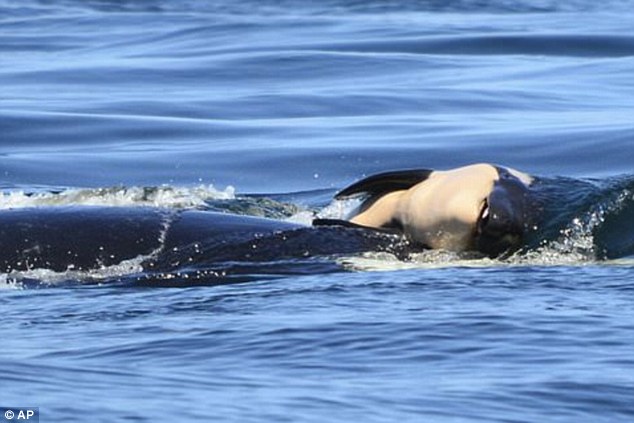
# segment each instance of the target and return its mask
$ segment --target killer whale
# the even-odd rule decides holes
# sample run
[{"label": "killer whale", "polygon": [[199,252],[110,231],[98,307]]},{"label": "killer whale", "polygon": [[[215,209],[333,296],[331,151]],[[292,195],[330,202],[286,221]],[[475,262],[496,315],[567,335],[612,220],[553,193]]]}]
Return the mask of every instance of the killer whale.
[{"label": "killer whale", "polygon": [[[144,257],[143,266],[146,270],[168,270],[196,261],[247,261],[251,259],[273,260],[277,257],[292,257],[296,255],[351,253],[380,249],[387,252],[394,239],[384,238],[385,233],[408,239],[414,247],[460,251],[475,250],[491,256],[496,256],[519,246],[528,222],[531,177],[511,169],[483,164],[444,171],[423,169],[389,172],[371,176],[349,186],[335,195],[336,200],[358,195],[366,196],[361,205],[348,220],[315,219],[312,227],[283,221],[202,210],[179,210],[148,207],[58,206],[7,209],[0,211],[0,273],[42,268],[62,272],[68,270],[86,270],[111,266],[133,258]],[[269,240],[266,246],[261,239]]]},{"label": "killer whale", "polygon": [[336,193],[335,198],[341,200],[356,196],[365,196],[359,208],[345,220],[318,219],[313,223],[321,225],[357,226],[402,233],[415,243],[425,248],[459,251],[475,250],[493,257],[518,248],[531,221],[531,193],[530,188],[533,178],[514,169],[487,164],[476,164],[450,170],[413,169],[381,173],[365,178]]},{"label": "killer whale", "polygon": [[150,207],[77,206],[60,206],[17,208],[0,211],[0,273],[22,272],[37,269],[45,269],[57,272],[74,271],[89,271],[119,264],[127,260],[139,260],[144,273],[156,274],[200,268],[208,269],[247,268],[263,263],[272,263],[283,261],[304,260],[301,266],[306,266],[306,257],[327,257],[321,262],[314,260],[311,268],[326,272],[340,269],[329,257],[338,254],[352,254],[364,251],[396,251],[393,239],[377,232],[358,228],[320,228],[277,220],[236,214],[192,209],[179,210]]}]

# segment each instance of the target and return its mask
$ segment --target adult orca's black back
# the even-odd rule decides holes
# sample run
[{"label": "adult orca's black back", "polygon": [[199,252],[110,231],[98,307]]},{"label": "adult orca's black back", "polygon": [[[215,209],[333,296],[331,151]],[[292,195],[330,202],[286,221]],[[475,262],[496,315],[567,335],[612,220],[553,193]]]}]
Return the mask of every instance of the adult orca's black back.
[{"label": "adult orca's black back", "polygon": [[49,208],[24,208],[0,211],[0,272],[43,268],[61,272],[70,268],[81,270],[96,268],[110,265],[142,255],[149,254],[161,246],[160,239],[165,223],[169,218],[168,213],[160,209],[142,208],[84,207],[53,207]]},{"label": "adult orca's black back", "polygon": [[148,207],[97,207],[76,206],[72,207],[23,208],[0,211],[0,272],[5,273],[40,268],[58,271],[73,270],[88,270],[112,265],[141,256],[150,256],[161,261],[169,260],[178,250],[197,243],[203,244],[216,243],[221,247],[278,231],[295,229],[298,225],[260,218],[193,210],[178,211]]}]

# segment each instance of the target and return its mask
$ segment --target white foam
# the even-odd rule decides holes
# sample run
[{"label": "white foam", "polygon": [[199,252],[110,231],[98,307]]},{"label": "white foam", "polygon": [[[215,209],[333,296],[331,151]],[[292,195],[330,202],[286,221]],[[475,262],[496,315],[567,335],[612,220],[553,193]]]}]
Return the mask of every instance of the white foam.
[{"label": "white foam", "polygon": [[349,218],[353,211],[357,209],[361,201],[359,198],[351,198],[353,199],[337,200],[333,200],[330,204],[316,212],[309,210],[301,210],[284,220],[287,222],[310,226],[315,218],[326,219],[333,219],[344,220]]},{"label": "white foam", "polygon": [[483,258],[479,255],[466,253],[457,253],[441,250],[428,250],[419,253],[415,253],[410,255],[407,260],[401,260],[392,254],[384,252],[377,253],[373,252],[365,253],[358,256],[342,258],[338,260],[341,265],[350,270],[361,271],[391,271],[417,269],[434,269],[456,267],[488,267],[502,265],[503,262],[487,258]]},{"label": "white foam", "polygon": [[315,218],[315,214],[308,210],[303,210],[299,212],[283,220],[284,221],[297,224],[309,226],[311,225],[314,218]]},{"label": "white foam", "polygon": [[56,193],[50,192],[27,193],[23,191],[13,191],[5,192],[0,195],[0,209],[77,205],[121,207],[140,206],[146,206],[174,208],[190,208],[204,205],[206,201],[213,200],[235,199],[235,190],[232,186],[228,186],[223,190],[218,190],[212,184],[189,187],[175,187],[171,186],[147,187],[116,187],[85,189],[70,189]]},{"label": "white foam", "polygon": [[361,255],[339,258],[338,262],[345,268],[355,271],[391,271],[421,269],[437,269],[461,267],[466,268],[495,268],[522,267],[577,266],[600,265],[630,265],[634,262],[634,258],[626,260],[626,259],[603,261],[592,260],[585,258],[581,259],[577,256],[564,254],[547,250],[542,250],[538,252],[515,256],[509,259],[493,259],[459,254],[446,251],[432,250],[413,254],[406,260],[402,260],[389,253],[365,253]]},{"label": "white foam", "polygon": [[48,285],[56,285],[67,281],[80,282],[98,283],[105,280],[140,273],[144,271],[142,263],[154,255],[158,250],[148,255],[141,255],[131,259],[125,260],[119,263],[112,265],[89,270],[75,270],[72,265],[66,271],[56,271],[48,269],[39,268],[31,269],[24,271],[13,271],[8,273],[0,274],[0,288],[17,289],[21,289],[24,281],[32,280]]},{"label": "white foam", "polygon": [[0,274],[0,290],[6,289],[10,289],[17,290],[23,289],[23,287],[22,283],[15,280],[11,278],[6,274]]},{"label": "white foam", "polygon": [[334,200],[328,205],[318,212],[317,216],[318,218],[329,219],[346,219],[358,208],[361,203],[361,198],[349,198],[351,199],[339,200]]}]

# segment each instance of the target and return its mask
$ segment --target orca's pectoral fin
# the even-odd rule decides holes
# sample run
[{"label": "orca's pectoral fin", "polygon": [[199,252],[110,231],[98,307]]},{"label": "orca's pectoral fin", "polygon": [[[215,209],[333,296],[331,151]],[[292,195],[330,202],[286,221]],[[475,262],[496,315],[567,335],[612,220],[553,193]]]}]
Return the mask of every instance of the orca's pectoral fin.
[{"label": "orca's pectoral fin", "polygon": [[343,199],[358,194],[364,193],[371,197],[381,196],[389,192],[408,189],[417,184],[427,179],[434,170],[424,169],[413,169],[409,170],[386,172],[370,176],[359,181],[347,187],[335,195],[335,199]]}]

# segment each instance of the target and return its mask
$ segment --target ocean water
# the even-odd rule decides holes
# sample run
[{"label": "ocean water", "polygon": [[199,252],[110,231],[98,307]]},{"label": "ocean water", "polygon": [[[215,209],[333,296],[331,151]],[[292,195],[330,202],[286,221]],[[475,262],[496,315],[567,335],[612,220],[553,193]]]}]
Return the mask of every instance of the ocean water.
[{"label": "ocean water", "polygon": [[38,407],[43,422],[169,421],[286,422],[360,421],[377,422],[628,422],[634,420],[634,47],[634,1],[420,1],[250,1],[0,0],[0,222],[12,213],[115,207],[123,213],[154,208],[170,213],[194,210],[263,217],[308,226],[313,217],[339,217],[352,205],[331,200],[335,193],[359,178],[381,171],[408,168],[445,169],[484,161],[512,167],[535,176],[545,218],[516,255],[495,259],[438,251],[400,253],[399,246],[351,248],[327,254],[330,238],[261,239],[205,246],[197,262],[153,272],[144,267],[144,255],[92,269],[32,267],[0,273],[0,407]]}]

